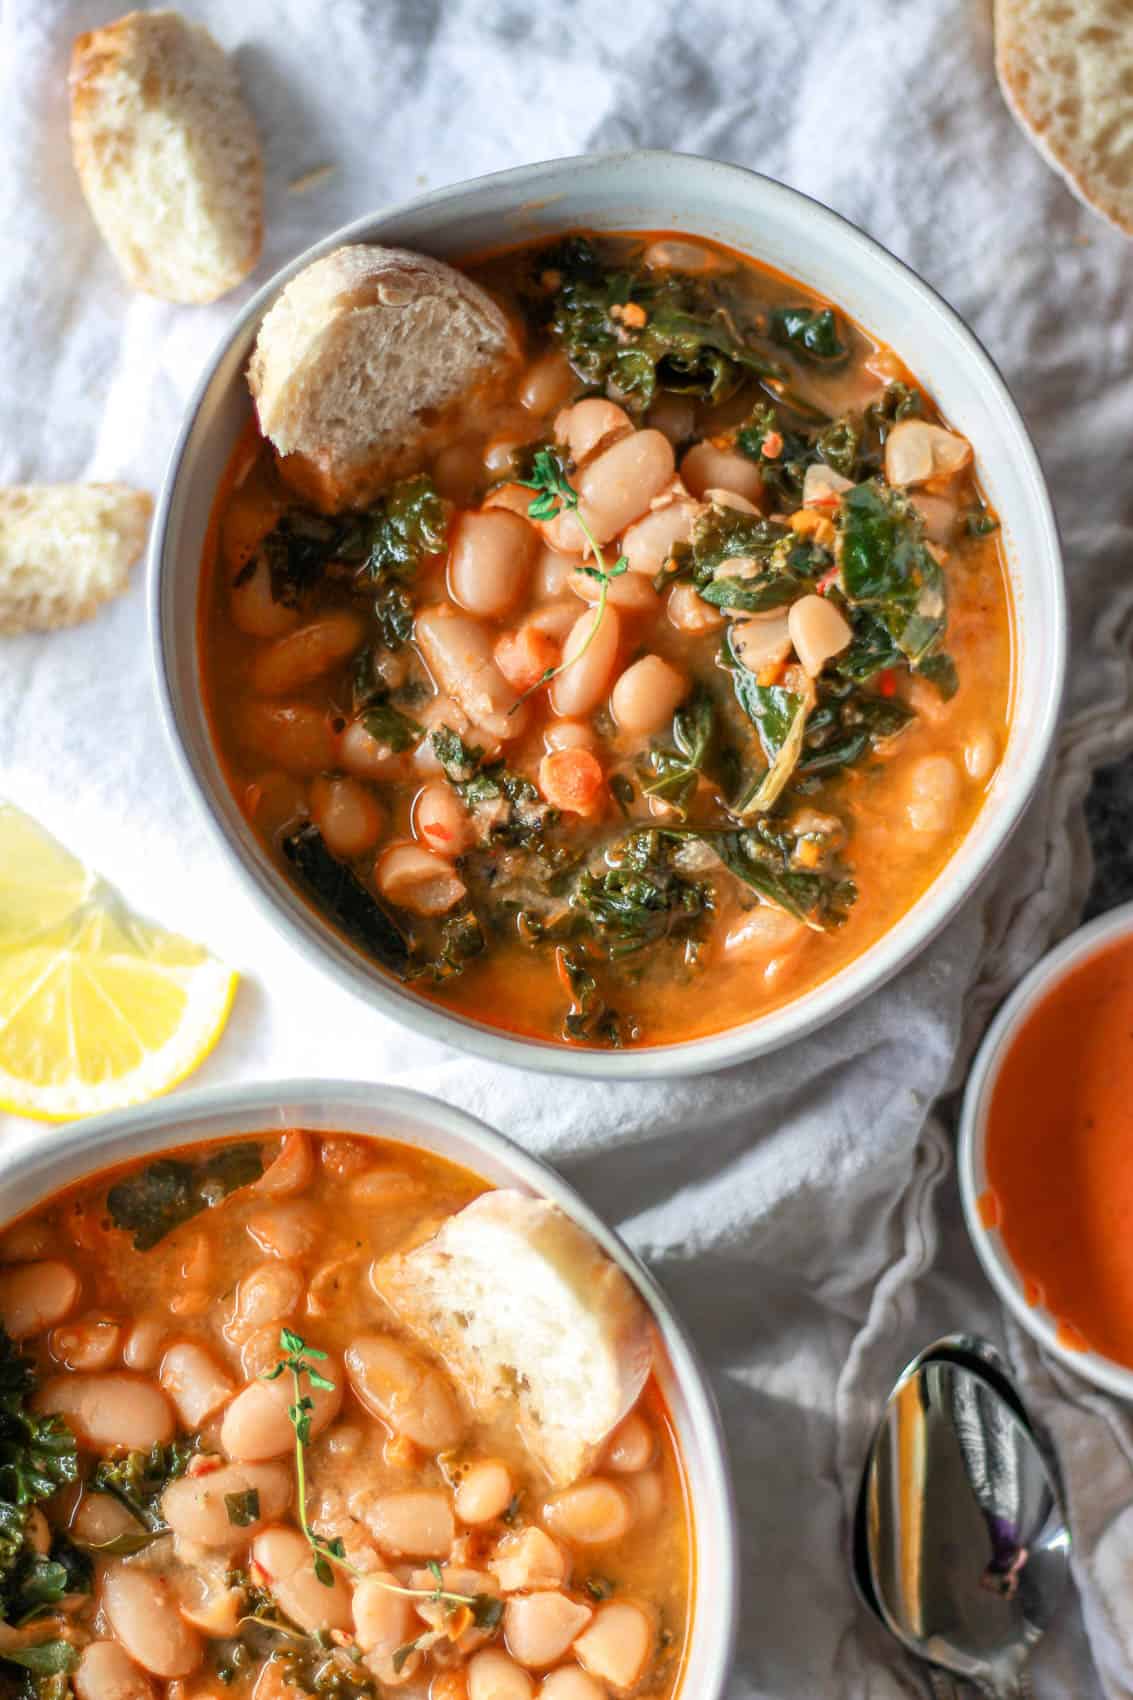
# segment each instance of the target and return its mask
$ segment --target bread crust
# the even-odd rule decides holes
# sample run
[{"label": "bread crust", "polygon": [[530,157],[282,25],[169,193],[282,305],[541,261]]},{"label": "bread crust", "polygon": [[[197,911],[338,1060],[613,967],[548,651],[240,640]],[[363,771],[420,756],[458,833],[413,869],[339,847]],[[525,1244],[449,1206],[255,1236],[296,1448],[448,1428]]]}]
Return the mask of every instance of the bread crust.
[{"label": "bread crust", "polygon": [[456,269],[426,255],[373,244],[342,247],[303,268],[287,285],[263,319],[247,372],[263,435],[273,443],[284,478],[325,512],[365,504],[390,480],[418,468],[423,453],[446,434],[460,410],[485,403],[503,386],[519,355],[518,339],[505,313],[489,295]]},{"label": "bread crust", "polygon": [[129,569],[144,548],[154,503],[148,494],[122,484],[95,485],[29,485],[0,488],[0,635],[44,631],[75,625],[92,617],[104,603],[127,588]]},{"label": "bread crust", "polygon": [[92,215],[126,279],[135,289],[187,305],[211,302],[237,285],[257,265],[262,245],[262,157],[255,124],[241,94],[235,69],[208,31],[172,11],[133,12],[74,40],[69,78],[73,159]]},{"label": "bread crust", "polygon": [[1061,175],[1076,196],[1126,235],[1133,235],[1133,102],[1122,82],[1130,66],[1131,25],[1126,0],[1074,0],[1073,8],[1047,0],[995,0],[996,70],[1003,95],[1013,116],[1047,162]]}]

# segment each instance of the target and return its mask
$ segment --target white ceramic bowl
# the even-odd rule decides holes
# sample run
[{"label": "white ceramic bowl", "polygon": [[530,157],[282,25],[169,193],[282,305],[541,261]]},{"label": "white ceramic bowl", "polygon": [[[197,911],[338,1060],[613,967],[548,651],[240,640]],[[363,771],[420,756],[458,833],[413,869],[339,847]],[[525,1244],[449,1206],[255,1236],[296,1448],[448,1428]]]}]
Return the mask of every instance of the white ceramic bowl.
[{"label": "white ceramic bowl", "polygon": [[[178,760],[219,843],[271,920],[303,951],[370,1004],[442,1041],[506,1062],[563,1073],[625,1078],[703,1072],[756,1056],[816,1029],[880,986],[914,956],[951,917],[1003,848],[1037,782],[1056,724],[1064,674],[1066,617],[1058,535],[1033,445],[1001,377],[971,332],[936,294],[880,246],[832,212],[792,189],[736,167],[689,156],[641,152],[552,161],[445,188],[337,231],[279,272],[241,312],[193,398],[174,450],[150,537],[150,606],[160,700]],[[904,358],[952,422],[972,440],[985,490],[1003,523],[1016,617],[1016,679],[1011,736],[985,805],[960,849],[922,897],[888,934],[837,974],[784,1008],[707,1038],[645,1049],[599,1052],[516,1036],[449,1011],[382,975],[325,923],[281,877],[255,839],[226,784],[214,751],[199,690],[197,599],[206,528],[221,477],[251,407],[243,374],[261,319],[283,285],[305,264],[344,243],[374,241],[403,245],[450,258],[582,226],[597,230],[670,229],[719,240],[789,274],[836,303]]]},{"label": "white ceramic bowl", "polygon": [[1057,1321],[1046,1308],[1027,1303],[1023,1281],[998,1231],[983,1224],[978,1203],[987,1187],[985,1153],[988,1114],[1001,1067],[1018,1033],[1033,1011],[1073,969],[1110,945],[1133,934],[1133,903],[1126,903],[1076,931],[1037,964],[1008,999],[990,1027],[971,1070],[964,1098],[957,1156],[959,1184],[967,1228],[980,1261],[996,1292],[1022,1326],[1048,1351],[1071,1369],[1109,1392],[1133,1401],[1133,1370],[1096,1352],[1075,1350],[1059,1340]]},{"label": "white ceramic bowl", "polygon": [[65,1187],[118,1163],[237,1134],[275,1134],[294,1126],[404,1142],[460,1164],[493,1183],[550,1198],[586,1230],[628,1275],[652,1313],[661,1343],[656,1372],[676,1427],[686,1473],[693,1528],[691,1563],[695,1592],[691,1630],[679,1692],[692,1700],[724,1700],[735,1635],[738,1592],[737,1532],[728,1465],[715,1401],[694,1350],[660,1287],[629,1249],[552,1169],[531,1157],[501,1135],[458,1109],[420,1094],[372,1084],[306,1080],[177,1094],[176,1098],[85,1121],[62,1141],[49,1140],[17,1157],[6,1169],[0,1228]]}]

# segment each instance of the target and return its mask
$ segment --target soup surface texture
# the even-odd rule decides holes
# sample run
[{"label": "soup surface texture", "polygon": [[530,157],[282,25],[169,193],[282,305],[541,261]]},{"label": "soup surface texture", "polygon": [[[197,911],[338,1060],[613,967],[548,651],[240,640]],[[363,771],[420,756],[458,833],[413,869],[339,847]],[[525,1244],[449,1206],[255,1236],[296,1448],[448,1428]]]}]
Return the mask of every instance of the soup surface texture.
[{"label": "soup surface texture", "polygon": [[1045,1307],[1056,1319],[1063,1344],[1090,1349],[1133,1368],[1133,1118],[1127,1070],[1133,1071],[1133,945],[1127,940],[1112,945],[1078,965],[1035,1007],[1004,1059],[990,1104],[985,1155],[988,1188],[979,1204],[986,1226],[997,1229],[1023,1281],[1028,1302]]},{"label": "soup surface texture", "polygon": [[286,487],[269,446],[248,434],[217,501],[201,595],[203,687],[222,761],[245,816],[284,876],[381,968],[473,1020],[586,1046],[672,1043],[726,1029],[794,999],[844,966],[889,930],[939,873],[972,823],[1002,757],[1012,677],[1009,599],[996,522],[980,499],[968,441],[942,424],[930,398],[891,352],[798,285],[724,249],[675,237],[580,237],[492,257],[468,269],[509,311],[526,353],[502,395],[437,428],[414,476],[397,483],[366,513],[319,515]]},{"label": "soup surface texture", "polygon": [[[0,1693],[42,1700],[218,1700],[225,1694],[264,1700],[405,1696],[407,1700],[597,1700],[622,1694],[669,1698],[678,1688],[691,1602],[690,1536],[681,1463],[663,1397],[650,1371],[653,1329],[633,1287],[581,1231],[546,1203],[488,1188],[471,1173],[404,1145],[290,1131],[282,1137],[201,1145],[84,1182],[13,1224],[0,1239]],[[634,1401],[581,1471],[550,1469],[547,1432],[576,1422],[577,1411],[546,1412],[542,1436],[524,1427],[521,1407],[540,1368],[535,1360],[479,1395],[408,1326],[384,1283],[490,1202],[492,1209],[548,1213],[596,1265],[586,1293],[614,1288],[640,1331]],[[500,1253],[496,1287],[486,1283],[479,1304],[507,1308],[507,1259]],[[486,1322],[473,1302],[454,1321],[474,1332]]]}]

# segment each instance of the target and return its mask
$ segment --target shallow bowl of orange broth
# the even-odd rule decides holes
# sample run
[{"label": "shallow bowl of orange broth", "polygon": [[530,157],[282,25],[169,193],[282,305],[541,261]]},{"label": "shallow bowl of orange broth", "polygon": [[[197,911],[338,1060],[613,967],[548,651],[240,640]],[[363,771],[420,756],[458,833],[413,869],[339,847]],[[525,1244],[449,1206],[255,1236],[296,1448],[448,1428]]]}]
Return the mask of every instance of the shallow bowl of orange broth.
[{"label": "shallow bowl of orange broth", "polygon": [[[119,1318],[121,1345],[130,1363],[133,1310],[158,1318],[160,1375],[175,1403],[179,1396],[164,1375],[168,1340],[197,1340],[213,1358],[232,1358],[234,1282],[250,1256],[261,1273],[276,1266],[245,1219],[250,1208],[267,1204],[285,1215],[302,1204],[327,1216],[326,1237],[298,1259],[301,1270],[345,1235],[378,1256],[425,1238],[444,1217],[497,1186],[551,1201],[583,1229],[624,1273],[645,1303],[653,1336],[652,1370],[635,1408],[652,1434],[652,1459],[599,1462],[599,1469],[643,1468],[663,1489],[641,1499],[624,1490],[636,1520],[618,1541],[573,1550],[570,1586],[594,1600],[632,1596],[635,1581],[654,1623],[650,1692],[660,1700],[723,1700],[732,1656],[738,1591],[737,1531],[727,1458],[715,1402],[694,1349],[663,1293],[641,1262],[557,1174],[493,1130],[457,1109],[413,1092],[365,1083],[297,1081],[190,1093],[158,1104],[92,1119],[60,1146],[32,1148],[6,1168],[0,1234],[0,1270],[36,1256],[74,1263],[82,1285],[63,1326],[28,1341],[40,1380],[72,1364],[84,1317]],[[205,1149],[253,1141],[266,1169],[293,1129],[306,1130],[306,1163],[299,1191],[255,1197],[246,1183],[172,1230],[158,1245],[142,1250],[112,1217],[106,1189],[161,1156],[201,1161]],[[291,1309],[287,1319],[314,1347],[321,1327],[333,1351],[370,1316],[363,1278],[353,1300]],[[521,1486],[501,1521],[470,1531],[490,1557],[493,1542],[540,1518],[538,1472],[528,1478],[521,1458],[514,1473]],[[410,1445],[408,1458],[387,1452],[385,1465],[433,1473],[445,1463]],[[393,1173],[402,1188],[394,1201],[366,1179]],[[215,1288],[223,1304],[198,1305],[193,1283]],[[368,1420],[348,1395],[343,1420]],[[247,1339],[229,1375],[240,1383]],[[96,1368],[122,1371],[122,1353],[102,1362]],[[231,1313],[227,1335],[212,1313]],[[497,1424],[493,1445],[510,1445]],[[462,1445],[477,1446],[475,1424]],[[532,1669],[532,1692],[546,1673]],[[158,1257],[165,1275],[150,1272]]]},{"label": "shallow bowl of orange broth", "polygon": [[[1057,719],[1066,656],[1064,590],[1056,527],[1034,449],[1003,380],[971,332],[937,295],[883,248],[832,212],[794,190],[731,165],[661,152],[552,161],[445,188],[331,234],[276,275],[239,315],[196,392],[173,452],[150,541],[150,614],[160,701],[176,759],[217,841],[266,917],[308,958],[373,1007],[439,1040],[510,1064],[578,1075],[628,1078],[703,1072],[757,1056],[820,1027],[872,992],[916,955],[946,923],[1004,848],[1043,767]],[[658,230],[716,243],[834,306],[861,335],[894,352],[948,425],[972,442],[979,496],[998,518],[1004,637],[992,682],[1001,759],[988,780],[979,780],[947,845],[924,851],[882,820],[901,874],[885,882],[885,845],[878,839],[857,882],[871,909],[860,944],[854,922],[821,937],[815,966],[748,997],[734,971],[725,1001],[675,966],[673,982],[650,992],[645,1014],[658,1031],[621,1047],[558,1038],[534,1019],[533,982],[512,965],[484,997],[482,980],[468,974],[427,993],[376,968],[292,885],[244,812],[202,685],[210,660],[201,610],[208,598],[210,516],[253,414],[244,374],[262,317],[297,270],[344,243],[379,242],[419,249],[457,263],[580,229],[597,235]]]},{"label": "shallow bowl of orange broth", "polygon": [[1038,964],[1008,1000],[989,1030],[972,1070],[965,1096],[958,1155],[961,1194],[969,1232],[987,1276],[1022,1326],[1063,1363],[1110,1392],[1133,1400],[1133,904],[1126,904],[1079,929]]}]

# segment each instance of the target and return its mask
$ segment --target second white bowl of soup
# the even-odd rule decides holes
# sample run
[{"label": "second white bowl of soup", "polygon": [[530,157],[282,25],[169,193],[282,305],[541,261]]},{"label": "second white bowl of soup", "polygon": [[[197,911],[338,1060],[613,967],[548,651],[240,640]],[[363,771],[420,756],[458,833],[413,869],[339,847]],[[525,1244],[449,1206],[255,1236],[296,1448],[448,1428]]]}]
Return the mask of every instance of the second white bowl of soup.
[{"label": "second white bowl of soup", "polygon": [[[945,921],[1008,838],[1044,761],[1058,708],[1064,659],[1063,583],[1052,517],[1032,447],[998,374],[958,319],[897,261],[813,201],[736,169],[669,155],[541,166],[456,188],[330,237],[253,301],[206,383],[177,452],[155,534],[155,612],[164,687],[177,738],[223,838],[278,921],[372,1002],[453,1043],[528,1066],[616,1075],[700,1070],[752,1056],[827,1021],[900,967]],[[242,370],[264,314],[298,266],[344,245],[394,242],[454,259],[505,308],[524,350],[504,391],[436,434],[416,464],[362,510],[328,517],[282,473],[251,427]]]},{"label": "second white bowl of soup", "polygon": [[716,1413],[682,1330],[643,1267],[554,1174],[466,1115],[415,1094],[368,1086],[293,1083],[208,1094],[92,1122],[66,1149],[23,1159],[8,1176],[0,1246],[0,1367],[38,1431],[29,1528],[69,1570],[62,1616],[26,1625],[17,1575],[5,1595],[0,1660],[33,1644],[74,1672],[77,1694],[150,1693],[153,1681],[221,1679],[236,1697],[297,1688],[362,1696],[398,1690],[409,1700],[598,1700],[632,1690],[722,1700],[733,1637],[736,1571],[734,1522]]}]

